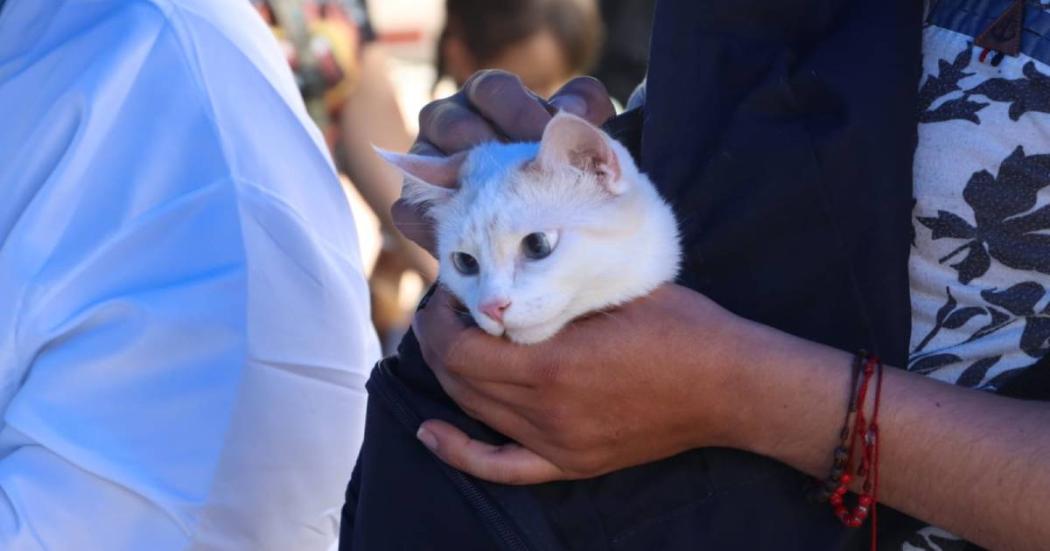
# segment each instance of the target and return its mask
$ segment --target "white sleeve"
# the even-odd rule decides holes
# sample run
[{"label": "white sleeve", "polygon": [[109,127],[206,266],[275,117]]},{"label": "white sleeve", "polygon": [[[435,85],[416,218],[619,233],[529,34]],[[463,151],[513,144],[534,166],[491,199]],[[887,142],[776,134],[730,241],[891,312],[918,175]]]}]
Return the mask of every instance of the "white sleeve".
[{"label": "white sleeve", "polygon": [[[258,68],[234,64],[239,54],[228,45],[210,44],[210,60],[232,59],[222,75],[230,88],[260,91],[235,102],[210,96],[185,42],[187,15],[169,16],[139,2],[121,10],[90,2],[56,12],[46,31],[68,29],[71,38],[64,50],[54,51],[55,40],[43,40],[39,64],[17,75],[26,92],[8,135],[0,135],[0,176],[10,200],[0,212],[0,302],[12,306],[0,321],[0,549],[24,550],[327,549],[338,534],[339,508],[361,438],[365,400],[364,381],[378,353],[352,222],[329,162],[296,105],[246,79],[258,78]],[[11,7],[33,9],[34,2],[15,2]],[[13,89],[0,78],[0,97]]]},{"label": "white sleeve", "polygon": [[87,260],[70,267],[68,284],[53,287],[22,323],[23,338],[36,350],[28,374],[7,408],[1,439],[7,451],[0,463],[0,549],[182,549],[194,544],[211,549],[323,549],[335,538],[341,497],[359,444],[364,378],[374,353],[367,325],[367,294],[352,262],[316,243],[308,228],[282,205],[247,184],[216,182],[142,220],[93,251]]}]

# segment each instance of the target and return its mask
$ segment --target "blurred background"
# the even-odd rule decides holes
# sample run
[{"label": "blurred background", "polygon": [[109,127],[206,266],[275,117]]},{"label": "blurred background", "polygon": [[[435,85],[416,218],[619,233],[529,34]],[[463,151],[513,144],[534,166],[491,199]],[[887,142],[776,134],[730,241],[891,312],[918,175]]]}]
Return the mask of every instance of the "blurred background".
[{"label": "blurred background", "polygon": [[373,319],[386,353],[390,353],[409,324],[416,301],[436,275],[437,263],[425,252],[400,236],[390,221],[389,208],[399,195],[402,178],[375,155],[372,145],[395,151],[408,151],[417,131],[417,113],[428,102],[452,94],[475,70],[498,68],[517,73],[529,88],[547,97],[567,80],[581,74],[590,74],[603,81],[619,108],[645,76],[651,18],[655,0],[251,0],[282,46],[310,113],[325,136],[343,181],[343,187],[355,216],[372,295]]}]

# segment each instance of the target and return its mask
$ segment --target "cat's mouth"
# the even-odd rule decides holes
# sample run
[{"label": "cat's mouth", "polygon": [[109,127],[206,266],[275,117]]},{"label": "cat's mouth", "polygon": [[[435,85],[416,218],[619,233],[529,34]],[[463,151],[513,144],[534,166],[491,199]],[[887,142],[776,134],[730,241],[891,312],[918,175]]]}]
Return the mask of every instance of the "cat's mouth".
[{"label": "cat's mouth", "polygon": [[566,323],[559,321],[562,316],[556,315],[544,320],[531,320],[527,323],[516,323],[512,320],[505,320],[499,321],[492,319],[480,312],[475,312],[461,306],[455,310],[465,322],[474,327],[478,327],[490,335],[505,338],[519,344],[533,344],[541,342],[550,338],[558,332]]},{"label": "cat's mouth", "polygon": [[497,337],[506,338],[511,341],[520,344],[532,344],[544,340],[554,333],[547,331],[546,329],[550,322],[533,323],[526,325],[519,325],[502,323],[489,319],[481,319],[473,318],[474,325],[480,328],[490,335]]}]

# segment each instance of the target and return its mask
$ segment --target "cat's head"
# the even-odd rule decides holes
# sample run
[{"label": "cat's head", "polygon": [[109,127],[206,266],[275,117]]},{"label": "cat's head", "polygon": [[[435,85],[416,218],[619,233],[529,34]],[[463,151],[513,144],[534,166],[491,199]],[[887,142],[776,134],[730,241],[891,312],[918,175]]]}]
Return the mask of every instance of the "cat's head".
[{"label": "cat's head", "polygon": [[676,275],[679,254],[674,216],[622,146],[582,119],[561,113],[550,121],[539,143],[481,145],[468,152],[445,158],[380,153],[405,174],[403,197],[425,206],[427,215],[435,221],[441,282],[461,300],[482,330],[523,344],[546,340],[577,316],[641,296]]}]

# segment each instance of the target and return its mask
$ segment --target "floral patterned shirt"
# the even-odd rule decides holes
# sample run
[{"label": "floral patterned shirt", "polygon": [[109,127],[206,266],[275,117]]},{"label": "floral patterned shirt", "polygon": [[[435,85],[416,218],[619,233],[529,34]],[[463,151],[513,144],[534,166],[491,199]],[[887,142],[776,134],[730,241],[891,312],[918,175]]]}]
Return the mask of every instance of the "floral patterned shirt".
[{"label": "floral patterned shirt", "polygon": [[[911,297],[913,325],[908,369],[946,382],[993,392],[1006,379],[1033,365],[1050,350],[1050,1],[1026,0],[1020,55],[1012,57],[974,45],[975,39],[1012,4],[1009,0],[942,0],[931,6],[923,41],[924,78],[920,84],[919,140],[915,158],[914,242],[910,260]],[[906,551],[964,549],[969,545],[936,528],[927,527],[905,544]]]}]

